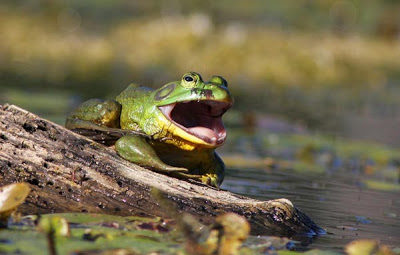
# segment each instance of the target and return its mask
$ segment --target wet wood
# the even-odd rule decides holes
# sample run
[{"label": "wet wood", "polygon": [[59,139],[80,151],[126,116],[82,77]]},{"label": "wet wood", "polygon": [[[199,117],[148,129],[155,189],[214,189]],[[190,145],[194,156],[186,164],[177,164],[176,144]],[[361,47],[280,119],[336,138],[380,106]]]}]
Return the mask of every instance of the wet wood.
[{"label": "wet wood", "polygon": [[124,215],[140,214],[155,216],[168,217],[168,213],[151,195],[151,189],[155,187],[165,194],[174,204],[179,212],[186,212],[194,215],[206,224],[212,222],[214,216],[229,211],[245,216],[251,223],[253,234],[269,234],[285,236],[292,236],[298,234],[316,234],[322,231],[312,220],[293,206],[290,201],[285,199],[266,201],[259,201],[202,185],[191,183],[156,173],[131,163],[119,157],[113,149],[103,146],[58,125],[12,105],[0,106],[0,186],[17,182],[28,182],[32,190],[25,203],[19,209],[24,214],[63,212],[82,212]]}]

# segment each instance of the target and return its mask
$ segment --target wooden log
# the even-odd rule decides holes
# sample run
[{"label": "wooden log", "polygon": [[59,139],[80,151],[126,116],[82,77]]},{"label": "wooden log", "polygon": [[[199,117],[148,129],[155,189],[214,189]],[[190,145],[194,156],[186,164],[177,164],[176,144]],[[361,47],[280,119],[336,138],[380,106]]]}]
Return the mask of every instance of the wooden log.
[{"label": "wooden log", "polygon": [[300,234],[317,235],[323,232],[310,218],[295,208],[288,199],[261,201],[233,194],[227,191],[219,190],[195,183],[180,180],[153,172],[120,158],[113,149],[94,142],[67,129],[13,105],[0,106],[0,186],[17,182],[28,182],[33,190],[19,210],[24,214],[63,212],[82,212],[127,215],[135,214],[168,217],[168,213],[151,194],[151,188],[157,188],[175,205],[178,211],[192,214],[206,224],[211,223],[216,215],[225,212],[234,212],[247,218],[252,225],[252,234],[261,234],[287,236],[292,236]]}]

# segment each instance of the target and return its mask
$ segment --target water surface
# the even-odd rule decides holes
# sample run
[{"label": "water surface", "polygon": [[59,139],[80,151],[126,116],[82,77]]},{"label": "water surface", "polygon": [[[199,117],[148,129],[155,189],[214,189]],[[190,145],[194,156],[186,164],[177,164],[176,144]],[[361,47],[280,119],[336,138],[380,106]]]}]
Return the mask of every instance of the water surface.
[{"label": "water surface", "polygon": [[355,239],[374,239],[393,247],[398,247],[400,243],[400,191],[379,191],[370,189],[363,184],[363,177],[341,172],[319,173],[300,173],[292,171],[279,169],[228,169],[226,179],[221,187],[233,192],[262,200],[267,200],[279,198],[289,198],[295,206],[312,218],[318,225],[327,231],[326,235],[316,238],[309,247],[342,252],[345,245]]}]

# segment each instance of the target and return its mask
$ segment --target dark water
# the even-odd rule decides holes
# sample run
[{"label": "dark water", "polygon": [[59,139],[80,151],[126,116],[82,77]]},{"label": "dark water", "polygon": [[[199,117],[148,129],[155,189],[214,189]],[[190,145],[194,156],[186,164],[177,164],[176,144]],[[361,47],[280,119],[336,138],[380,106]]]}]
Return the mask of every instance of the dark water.
[{"label": "dark water", "polygon": [[362,177],[352,176],[346,173],[308,174],[280,170],[246,169],[228,169],[226,179],[221,187],[233,192],[263,200],[267,200],[279,198],[289,198],[295,206],[312,218],[318,225],[327,231],[326,235],[316,238],[308,248],[317,248],[339,252],[343,252],[343,247],[354,239],[372,239],[379,240],[381,244],[385,244],[394,247],[400,247],[400,191],[380,191],[372,190],[364,186],[361,181]]}]

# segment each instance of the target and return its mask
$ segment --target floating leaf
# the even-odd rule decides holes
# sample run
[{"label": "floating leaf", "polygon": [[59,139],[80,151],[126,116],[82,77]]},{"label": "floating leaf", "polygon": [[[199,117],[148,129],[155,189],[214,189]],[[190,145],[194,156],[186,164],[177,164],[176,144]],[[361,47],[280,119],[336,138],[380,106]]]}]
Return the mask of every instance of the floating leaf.
[{"label": "floating leaf", "polygon": [[348,255],[394,255],[394,254],[388,247],[384,245],[380,245],[377,240],[369,240],[365,239],[363,240],[357,240],[350,243],[345,247],[345,250]]},{"label": "floating leaf", "polygon": [[383,181],[369,180],[364,180],[363,182],[368,188],[377,190],[386,191],[400,191],[400,184],[381,182]]},{"label": "floating leaf", "polygon": [[[224,213],[215,218],[215,222],[209,226],[205,226],[198,221],[194,216],[186,213],[180,215],[174,206],[160,190],[154,188],[151,192],[161,205],[167,210],[177,223],[178,227],[184,236],[185,240],[185,249],[188,254],[203,255],[211,254],[228,255],[238,254],[240,248],[242,244],[247,238],[250,232],[250,224],[244,217],[234,213]],[[154,228],[154,225],[145,225],[149,227]]]},{"label": "floating leaf", "polygon": [[56,216],[52,217],[45,217],[40,219],[38,226],[38,230],[45,233],[51,233],[55,236],[61,236],[66,237],[70,235],[69,225],[66,219],[62,217]]},{"label": "floating leaf", "polygon": [[[188,231],[185,236],[186,238],[185,249],[188,254],[202,255],[213,254],[224,255],[239,254],[240,248],[242,244],[247,238],[250,232],[250,225],[247,220],[243,217],[234,213],[226,213],[218,216],[213,224],[208,227],[197,228],[198,222],[192,216],[187,214],[182,217],[183,232]],[[196,227],[191,229],[193,222]]]},{"label": "floating leaf", "polygon": [[242,244],[247,238],[250,232],[250,225],[248,221],[243,217],[237,214],[233,213],[226,213],[217,217],[214,224],[212,225],[213,229],[218,230],[218,238],[219,236],[218,245],[218,250],[221,255],[237,254]]},{"label": "floating leaf", "polygon": [[280,255],[339,255],[338,253],[330,251],[323,251],[318,249],[315,249],[305,252],[289,251],[285,250],[281,250],[277,251],[277,254]]},{"label": "floating leaf", "polygon": [[10,215],[18,206],[24,202],[30,191],[28,184],[24,183],[14,183],[16,184],[12,184],[4,186],[0,188],[0,221],[5,221]]}]

